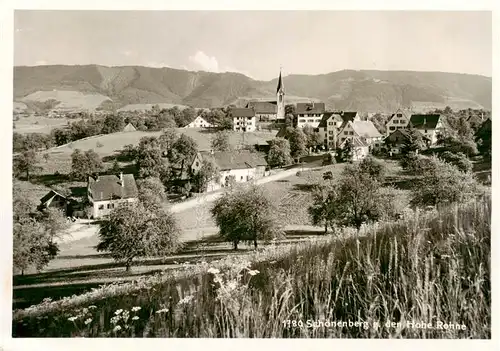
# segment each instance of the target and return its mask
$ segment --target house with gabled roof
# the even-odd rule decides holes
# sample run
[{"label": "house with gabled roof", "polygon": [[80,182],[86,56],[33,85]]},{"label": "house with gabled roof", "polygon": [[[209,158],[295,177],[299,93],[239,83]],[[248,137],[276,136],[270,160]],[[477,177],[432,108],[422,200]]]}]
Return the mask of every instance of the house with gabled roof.
[{"label": "house with gabled roof", "polygon": [[138,190],[135,179],[133,174],[126,174],[120,173],[120,175],[101,175],[94,179],[95,178],[89,176],[87,190],[88,188],[88,199],[91,206],[91,218],[101,218],[108,215],[116,208],[122,205],[133,203],[138,201]]},{"label": "house with gabled roof", "polygon": [[295,111],[297,122],[296,124],[298,128],[303,128],[306,124],[314,128],[317,128],[323,116],[326,111],[325,107],[325,103],[321,102],[310,102],[306,103],[297,103]]},{"label": "house with gabled roof", "polygon": [[69,199],[65,196],[61,194],[54,190],[50,190],[47,194],[40,199],[40,204],[37,209],[41,210],[51,208],[53,208],[64,211],[65,215],[68,210]]},{"label": "house with gabled roof", "polygon": [[203,117],[199,116],[197,116],[194,120],[185,126],[184,128],[208,128],[213,127],[213,125],[205,120]]},{"label": "house with gabled roof", "polygon": [[401,109],[399,109],[393,114],[392,114],[390,118],[386,124],[386,136],[387,136],[392,133],[396,130],[407,128],[408,125],[410,121],[410,117],[407,112]]},{"label": "house with gabled roof", "polygon": [[239,108],[233,107],[229,109],[229,113],[233,120],[233,130],[236,131],[248,132],[252,132],[256,130],[256,121],[255,110],[252,108]]},{"label": "house with gabled roof", "polygon": [[431,145],[435,145],[438,139],[438,135],[443,131],[444,127],[440,114],[414,114],[410,116],[410,121],[407,127],[416,129],[420,132],[425,136],[431,140]]},{"label": "house with gabled roof", "polygon": [[[387,151],[392,155],[396,155],[400,154],[403,146],[408,142],[410,138],[409,129],[397,129],[391,133],[384,139],[384,143]],[[425,145],[430,145],[431,141],[427,136],[423,135],[420,131],[416,130],[416,132],[421,134],[422,140],[427,144]]]},{"label": "house with gabled roof", "polygon": [[136,131],[136,128],[130,123],[129,123],[124,127],[123,132],[131,132]]},{"label": "house with gabled roof", "polygon": [[321,121],[318,126],[317,131],[321,136],[324,141],[324,145],[326,149],[335,149],[337,144],[337,136],[344,121],[339,113],[331,112],[325,112]]},{"label": "house with gabled roof", "polygon": [[357,136],[353,136],[353,137],[345,139],[340,145],[340,148],[344,148],[347,142],[351,142],[352,148],[352,161],[358,161],[363,159],[367,156],[369,155],[370,147],[370,146],[364,139]]},{"label": "house with gabled roof", "polygon": [[346,139],[357,137],[365,142],[370,146],[378,144],[383,139],[381,134],[374,125],[372,121],[365,121],[356,120],[347,122],[347,124],[343,126],[338,136],[339,144],[343,144]]},{"label": "house with gabled roof", "polygon": [[203,160],[211,160],[219,168],[219,176],[208,184],[207,191],[212,191],[229,186],[234,182],[239,183],[252,181],[269,175],[269,166],[263,153],[256,152],[252,152],[245,150],[227,151],[223,152],[217,151],[202,151],[197,154],[192,163],[190,168],[192,174],[196,174],[201,167]]}]

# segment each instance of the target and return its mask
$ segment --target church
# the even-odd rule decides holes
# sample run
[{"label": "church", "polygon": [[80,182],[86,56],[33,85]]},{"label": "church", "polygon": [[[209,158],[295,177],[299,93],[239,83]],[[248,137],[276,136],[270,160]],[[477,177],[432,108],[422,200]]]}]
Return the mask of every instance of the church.
[{"label": "church", "polygon": [[276,93],[276,100],[255,101],[251,101],[247,104],[246,108],[252,108],[255,112],[255,116],[257,120],[262,122],[271,121],[284,121],[285,117],[285,103],[284,99],[285,93],[282,78],[281,69],[280,71]]}]

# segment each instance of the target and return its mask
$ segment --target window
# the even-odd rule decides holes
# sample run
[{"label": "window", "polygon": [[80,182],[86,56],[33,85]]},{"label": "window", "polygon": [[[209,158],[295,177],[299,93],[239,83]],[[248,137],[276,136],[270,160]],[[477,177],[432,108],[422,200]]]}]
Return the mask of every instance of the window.
[{"label": "window", "polygon": [[243,180],[243,176],[242,177],[241,175],[240,180]]},{"label": "window", "polygon": [[427,128],[426,130],[425,128],[424,133],[427,134],[428,132]]},{"label": "window", "polygon": [[104,205],[99,205],[98,208],[100,210],[104,209]]},{"label": "window", "polygon": [[301,123],[305,123],[307,121],[304,119],[299,119],[300,124]]},{"label": "window", "polygon": [[333,140],[334,137],[333,136],[329,136],[329,140]]},{"label": "window", "polygon": [[352,131],[349,132],[350,135],[354,135],[354,132]]},{"label": "window", "polygon": [[398,112],[397,117],[402,117],[402,115],[403,114],[399,113]]},{"label": "window", "polygon": [[197,161],[196,160],[195,166],[198,167],[199,166],[199,162]]},{"label": "window", "polygon": [[334,124],[334,122],[329,122],[328,125],[333,126]]},{"label": "window", "polygon": [[390,129],[388,130],[394,131],[396,128],[394,126],[392,126],[388,128]]},{"label": "window", "polygon": [[111,204],[108,203],[107,205],[107,209],[110,209],[111,208]]},{"label": "window", "polygon": [[314,122],[314,119],[309,119],[308,122],[310,123]]},{"label": "window", "polygon": [[348,135],[350,133],[348,131],[344,131],[344,135]]}]

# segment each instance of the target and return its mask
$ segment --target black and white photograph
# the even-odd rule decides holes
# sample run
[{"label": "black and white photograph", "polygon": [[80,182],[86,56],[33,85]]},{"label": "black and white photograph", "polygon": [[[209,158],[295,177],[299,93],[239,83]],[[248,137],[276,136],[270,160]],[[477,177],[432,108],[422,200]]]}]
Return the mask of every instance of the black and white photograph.
[{"label": "black and white photograph", "polygon": [[8,69],[12,108],[4,112],[8,164],[13,173],[3,178],[13,195],[4,230],[5,252],[13,257],[6,269],[11,297],[11,338],[191,338],[300,339],[492,339],[492,171],[493,10],[402,10],[264,9],[257,10],[75,9],[13,9],[13,64]]}]

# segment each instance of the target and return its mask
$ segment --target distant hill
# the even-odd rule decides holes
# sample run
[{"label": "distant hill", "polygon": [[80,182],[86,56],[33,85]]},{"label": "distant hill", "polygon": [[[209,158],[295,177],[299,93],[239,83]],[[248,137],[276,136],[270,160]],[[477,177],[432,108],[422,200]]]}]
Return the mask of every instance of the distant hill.
[{"label": "distant hill", "polygon": [[[154,68],[137,66],[109,67],[95,65],[75,66],[53,65],[54,66],[14,67],[14,100],[29,105],[29,100],[43,102],[50,98],[58,101],[54,108],[58,106],[77,109],[112,108],[120,109],[128,105],[164,103],[197,107],[217,107],[233,104],[241,106],[251,99],[272,99],[275,95],[277,79],[269,81],[257,81],[238,73],[223,73],[197,72],[168,68]],[[492,92],[492,78],[484,76],[452,73],[399,71],[345,70],[321,75],[291,75],[284,77],[287,104],[314,99],[324,101],[329,108],[367,112],[390,112],[400,107],[409,107],[426,109],[448,105],[453,108],[491,108]]]}]

